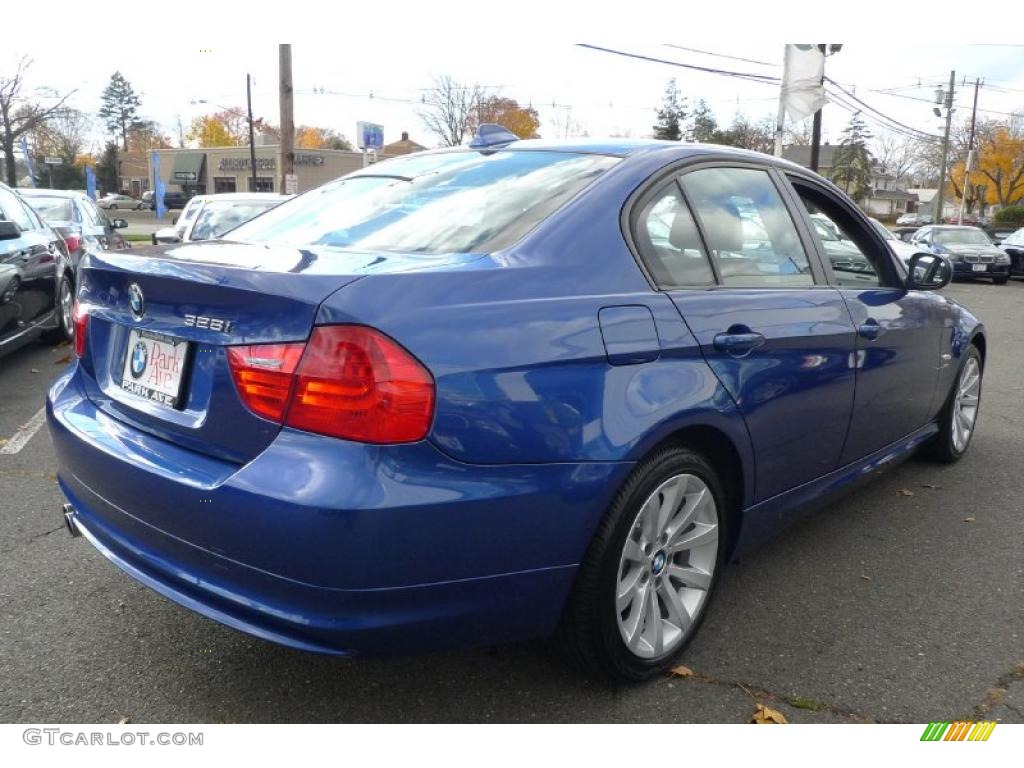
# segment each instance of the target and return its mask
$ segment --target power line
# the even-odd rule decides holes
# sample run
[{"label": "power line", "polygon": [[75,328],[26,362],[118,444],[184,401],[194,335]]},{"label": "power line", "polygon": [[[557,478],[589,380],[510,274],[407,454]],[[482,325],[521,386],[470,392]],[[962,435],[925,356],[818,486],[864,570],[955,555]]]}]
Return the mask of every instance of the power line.
[{"label": "power line", "polygon": [[773,76],[724,70],[690,64],[612,49],[584,43],[575,44],[580,47],[621,56],[684,68],[711,74],[716,74],[744,79],[765,84],[777,84],[781,82],[781,78]]},{"label": "power line", "polygon": [[681,50],[700,54],[715,57],[737,61],[774,67],[781,66],[777,63],[768,62],[740,57],[717,53],[673,44],[665,44],[665,46]]},{"label": "power line", "polygon": [[890,123],[894,124],[907,131],[918,134],[923,137],[932,138],[938,138],[933,135],[907,125],[881,112],[845,89],[843,86],[826,76],[824,79],[836,87],[856,103],[861,105],[865,109],[882,119]]}]

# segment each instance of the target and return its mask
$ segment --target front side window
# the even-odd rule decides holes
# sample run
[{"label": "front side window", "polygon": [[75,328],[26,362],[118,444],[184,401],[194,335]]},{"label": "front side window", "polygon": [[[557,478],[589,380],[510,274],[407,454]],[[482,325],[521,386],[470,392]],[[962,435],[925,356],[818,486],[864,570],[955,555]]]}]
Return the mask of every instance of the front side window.
[{"label": "front side window", "polygon": [[413,156],[385,161],[290,200],[234,231],[231,240],[289,245],[317,245],[349,249],[393,251],[425,254],[490,252],[510,246],[611,167],[619,159],[601,155],[538,151],[501,150],[490,152],[464,151]]},{"label": "front side window", "polygon": [[682,184],[702,226],[708,247],[717,260],[722,282],[726,286],[745,287],[775,286],[780,287],[814,285],[807,257],[793,221],[775,185],[766,171],[742,168],[705,168],[682,176]]},{"label": "front side window", "polygon": [[886,277],[892,269],[887,270],[884,261],[891,263],[891,256],[887,248],[881,248],[871,232],[863,227],[839,202],[814,188],[794,179],[794,188],[806,208],[812,225],[812,233],[831,268],[835,284],[846,287],[874,287],[886,285]]},{"label": "front side window", "polygon": [[636,223],[635,236],[640,254],[658,287],[665,289],[706,286],[714,284],[714,275],[702,245],[694,219],[679,190],[677,183],[673,180],[654,194],[641,210]]},{"label": "front side window", "polygon": [[35,228],[27,210],[23,207],[15,194],[7,189],[0,187],[0,216],[10,221],[16,222],[22,230],[30,230]]}]

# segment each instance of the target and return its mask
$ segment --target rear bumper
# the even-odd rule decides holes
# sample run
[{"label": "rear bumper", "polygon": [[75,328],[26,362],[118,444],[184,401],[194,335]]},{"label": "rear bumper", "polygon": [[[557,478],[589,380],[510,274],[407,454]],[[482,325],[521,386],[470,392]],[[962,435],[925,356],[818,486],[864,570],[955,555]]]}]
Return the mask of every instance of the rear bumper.
[{"label": "rear bumper", "polygon": [[456,463],[427,443],[404,446],[367,446],[286,430],[257,458],[241,466],[199,455],[131,428],[97,410],[81,391],[76,365],[52,386],[46,408],[58,460],[58,479],[80,532],[114,564],[167,598],[236,629],[299,649],[336,653],[397,652],[500,642],[544,635],[554,630],[592,530],[630,465],[617,463],[495,466]]}]

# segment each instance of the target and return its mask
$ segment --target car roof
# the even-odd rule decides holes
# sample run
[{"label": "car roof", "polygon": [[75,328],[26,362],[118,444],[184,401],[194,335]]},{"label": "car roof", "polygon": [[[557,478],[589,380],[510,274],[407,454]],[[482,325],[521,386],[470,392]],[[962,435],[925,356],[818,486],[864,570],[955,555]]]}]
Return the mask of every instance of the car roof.
[{"label": "car roof", "polygon": [[19,188],[18,193],[28,196],[37,196],[71,198],[84,196],[87,194],[83,191],[75,190],[61,190],[41,188]]},{"label": "car roof", "polygon": [[216,201],[275,200],[286,200],[289,196],[276,193],[256,192],[236,192],[234,193],[228,193],[206,194],[197,195],[192,199],[207,202]]}]

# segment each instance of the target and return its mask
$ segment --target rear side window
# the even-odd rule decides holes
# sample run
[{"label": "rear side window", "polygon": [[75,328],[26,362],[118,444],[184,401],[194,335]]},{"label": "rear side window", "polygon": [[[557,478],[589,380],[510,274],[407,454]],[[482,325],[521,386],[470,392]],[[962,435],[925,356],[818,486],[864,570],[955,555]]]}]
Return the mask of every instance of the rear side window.
[{"label": "rear side window", "polygon": [[377,164],[367,173],[361,171],[297,197],[234,230],[229,239],[287,245],[319,245],[344,248],[431,254],[489,252],[509,247],[620,160],[609,156],[548,151],[504,151],[485,152],[465,151],[398,158]]},{"label": "rear side window", "polygon": [[814,281],[806,254],[792,218],[775,185],[767,172],[755,169],[714,167],[697,170],[683,175],[681,182],[701,224],[708,247],[716,260],[723,285],[734,287],[788,287],[813,285]]},{"label": "rear side window", "polygon": [[68,198],[36,196],[28,198],[30,206],[38,212],[46,222],[52,223],[67,222],[74,220],[74,214],[72,208],[72,201]]},{"label": "rear side window", "polygon": [[658,287],[664,289],[687,287],[702,287],[714,284],[714,275],[702,245],[694,219],[679,190],[677,183],[673,180],[657,191],[642,208],[636,222],[634,233],[639,253]]}]

